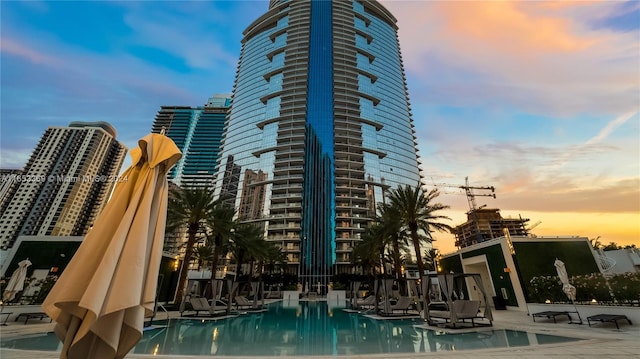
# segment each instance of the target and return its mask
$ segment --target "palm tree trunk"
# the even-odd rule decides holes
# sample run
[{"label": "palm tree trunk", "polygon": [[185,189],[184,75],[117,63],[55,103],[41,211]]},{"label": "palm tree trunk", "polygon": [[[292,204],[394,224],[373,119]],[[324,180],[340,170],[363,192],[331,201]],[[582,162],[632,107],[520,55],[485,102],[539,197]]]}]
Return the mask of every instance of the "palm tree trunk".
[{"label": "palm tree trunk", "polygon": [[196,234],[198,230],[197,228],[192,229],[190,228],[188,233],[188,237],[187,244],[185,251],[185,255],[181,266],[180,277],[179,276],[178,286],[175,297],[175,303],[179,306],[182,302],[184,295],[185,287],[187,283],[188,274],[189,268],[189,264],[193,251],[194,243],[195,245]]},{"label": "palm tree trunk", "polygon": [[214,240],[214,248],[212,261],[211,268],[211,279],[212,281],[216,279],[216,275],[218,263],[219,258],[221,254],[221,241],[217,236]]},{"label": "palm tree trunk", "polygon": [[421,279],[424,274],[424,264],[422,260],[422,257],[420,249],[420,242],[419,237],[417,232],[417,228],[410,228],[410,231],[412,242],[413,243],[416,256],[417,265],[419,273],[419,279],[420,277]]},{"label": "palm tree trunk", "polygon": [[394,266],[396,274],[396,278],[398,282],[399,286],[400,293],[404,295],[404,294],[408,294],[406,287],[404,278],[402,276],[402,272],[400,254],[400,249],[397,237],[393,242],[393,252]]},{"label": "palm tree trunk", "polygon": [[236,277],[239,278],[242,274],[242,266],[244,259],[244,251],[241,250],[238,254],[236,260]]}]

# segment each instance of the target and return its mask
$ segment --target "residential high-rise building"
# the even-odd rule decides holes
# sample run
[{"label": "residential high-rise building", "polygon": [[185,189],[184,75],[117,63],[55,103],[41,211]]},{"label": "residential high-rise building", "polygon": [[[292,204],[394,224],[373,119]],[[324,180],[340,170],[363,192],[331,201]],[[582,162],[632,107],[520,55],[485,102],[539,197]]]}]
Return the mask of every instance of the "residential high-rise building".
[{"label": "residential high-rise building", "polygon": [[152,127],[152,132],[159,133],[164,128],[165,134],[173,140],[184,155],[177,164],[168,172],[168,177],[180,187],[193,187],[212,186],[214,177],[215,165],[217,161],[226,115],[231,103],[230,95],[216,94],[209,99],[206,105],[198,107],[180,106],[162,106],[158,112]]},{"label": "residential high-rise building", "polygon": [[116,130],[107,122],[71,122],[68,127],[49,127],[45,132],[22,172],[8,175],[5,179],[12,182],[11,193],[6,194],[0,204],[0,238],[3,249],[11,247],[19,235],[32,236],[81,236],[85,235],[106,203],[116,182],[127,151],[126,147],[116,139]]},{"label": "residential high-rise building", "polygon": [[[279,245],[288,257],[288,272],[297,274],[307,284],[326,285],[334,273],[352,273],[351,250],[371,220],[372,201],[383,201],[385,189],[406,184],[416,187],[420,180],[414,129],[394,16],[376,1],[345,0],[327,1],[299,0],[295,1],[271,0],[267,11],[245,29],[233,92],[233,105],[229,113],[219,158],[216,191],[219,196],[234,194],[236,209],[246,202],[247,186],[264,186],[264,200],[252,200],[252,205],[259,204],[266,239]],[[234,182],[238,184],[234,191],[228,190]],[[257,173],[265,177],[256,182]],[[251,208],[252,218],[258,217]]]}]

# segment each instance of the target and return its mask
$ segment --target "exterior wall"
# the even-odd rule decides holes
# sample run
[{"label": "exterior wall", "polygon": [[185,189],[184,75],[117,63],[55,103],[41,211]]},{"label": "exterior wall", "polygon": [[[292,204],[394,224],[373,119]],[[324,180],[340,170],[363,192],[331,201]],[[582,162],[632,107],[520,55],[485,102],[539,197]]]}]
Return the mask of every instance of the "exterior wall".
[{"label": "exterior wall", "polygon": [[486,256],[486,260],[494,289],[494,293],[488,293],[492,296],[499,296],[503,297],[502,288],[504,288],[506,293],[506,305],[513,306],[518,306],[518,303],[515,290],[509,272],[505,272],[505,269],[509,268],[503,249],[503,241],[497,243],[484,248],[467,252],[461,253],[463,260],[482,255]]},{"label": "exterior wall", "polygon": [[538,237],[534,238],[518,237],[512,237],[512,241],[515,252],[514,257],[518,266],[518,272],[526,293],[526,285],[534,276],[556,276],[557,272],[554,263],[555,259],[559,259],[564,262],[569,276],[578,275],[582,275],[602,272],[595,259],[589,240],[584,237]]},{"label": "exterior wall", "polygon": [[487,293],[488,297],[494,296],[502,298],[507,306],[516,307],[522,310],[526,310],[526,302],[523,290],[518,277],[517,266],[511,254],[506,238],[503,237],[471,246],[470,246],[444,257],[440,260],[442,271],[446,273],[452,271],[455,273],[477,273],[473,269],[469,270],[470,264],[483,263],[488,269],[488,274],[491,281],[491,285],[485,284],[485,287],[493,288],[493,292]]},{"label": "exterior wall", "polygon": [[104,122],[73,122],[67,127],[51,127],[45,132],[21,174],[9,180],[16,182],[11,193],[2,205],[3,211],[0,217],[0,238],[3,248],[11,247],[19,235],[84,236],[106,203],[115,184],[126,153],[126,147],[115,139],[116,133],[112,126]]},{"label": "exterior wall", "polygon": [[[351,272],[351,249],[372,219],[375,202],[383,200],[383,190],[402,184],[417,185],[420,180],[414,132],[397,34],[396,19],[375,1],[299,1],[271,1],[268,11],[245,30],[234,89],[232,106],[225,129],[215,187],[217,197],[231,196],[236,209],[243,204],[244,185],[263,186],[264,200],[260,212],[267,240],[278,244],[287,256],[289,264],[288,272],[300,275],[310,282],[326,285],[334,273]],[[255,173],[263,173],[266,178],[260,182],[252,181]]]},{"label": "exterior wall", "polygon": [[494,290],[493,296],[501,296],[503,292],[507,294],[506,302],[507,306],[516,306],[523,310],[526,309],[527,284],[534,276],[558,276],[554,264],[556,258],[562,260],[565,264],[569,275],[581,275],[600,272],[600,267],[595,258],[588,239],[584,237],[522,237],[510,236],[509,239],[503,237],[467,247],[441,258],[440,263],[443,272],[466,273],[465,263],[474,263],[478,258],[483,257],[489,270]]},{"label": "exterior wall", "polygon": [[[37,270],[49,271],[52,275],[61,275],[85,238],[78,236],[20,236],[13,247],[8,250],[0,252],[0,276],[9,277],[17,267],[19,262],[27,258],[31,261],[32,265],[27,268],[27,279]],[[177,285],[179,264],[175,258],[163,252],[159,273],[158,301],[163,302],[173,301],[173,297]]]},{"label": "exterior wall", "polygon": [[27,273],[27,277],[37,269],[49,270],[53,267],[58,267],[57,275],[62,272],[77,250],[81,243],[84,237],[78,236],[19,236],[13,247],[6,251],[2,251],[2,263],[0,266],[0,276],[10,276],[17,267],[19,262],[27,258],[31,261],[32,265],[28,267]]}]

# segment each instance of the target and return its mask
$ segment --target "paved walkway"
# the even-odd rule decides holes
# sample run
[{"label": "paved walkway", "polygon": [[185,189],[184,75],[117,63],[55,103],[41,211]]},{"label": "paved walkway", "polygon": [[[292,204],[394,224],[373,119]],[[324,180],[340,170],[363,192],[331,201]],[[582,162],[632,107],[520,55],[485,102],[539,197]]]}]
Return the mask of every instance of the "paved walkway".
[{"label": "paved walkway", "polygon": [[[357,356],[340,356],[341,359],[388,358],[412,359],[441,357],[478,359],[489,358],[515,358],[522,359],[545,358],[596,358],[600,359],[619,358],[640,358],[640,326],[637,322],[630,326],[626,322],[621,324],[618,331],[612,323],[598,324],[594,326],[569,324],[565,321],[554,324],[552,320],[548,321],[541,319],[535,322],[525,312],[509,311],[495,311],[494,329],[509,329],[587,339],[582,341],[556,344],[549,344],[524,347],[429,353],[363,355]],[[42,323],[37,320],[32,320],[26,325],[22,322],[8,322],[9,326],[0,327],[0,333],[3,339],[8,339],[13,337],[52,331],[54,323]],[[23,351],[7,349],[0,349],[0,359],[57,359],[60,353],[36,351]],[[157,356],[137,354],[129,354],[126,359],[173,358],[226,358],[222,356]],[[254,355],[245,359],[257,359]],[[169,313],[173,318],[177,313]],[[264,358],[283,358],[281,357],[260,357]],[[323,357],[304,357],[306,359]],[[161,315],[156,319],[165,319]]]}]

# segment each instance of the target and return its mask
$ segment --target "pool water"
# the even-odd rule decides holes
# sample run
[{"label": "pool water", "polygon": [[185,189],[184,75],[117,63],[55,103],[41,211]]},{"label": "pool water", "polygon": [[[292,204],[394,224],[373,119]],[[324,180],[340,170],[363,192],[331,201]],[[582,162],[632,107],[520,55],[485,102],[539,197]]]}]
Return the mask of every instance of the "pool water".
[{"label": "pool water", "polygon": [[[267,312],[254,314],[243,314],[234,318],[221,320],[179,319],[154,322],[154,326],[145,330],[142,339],[132,352],[142,354],[171,355],[268,356],[357,355],[395,353],[433,352],[459,350],[514,347],[574,341],[580,339],[507,330],[492,330],[455,334],[448,334],[415,327],[424,323],[419,320],[406,319],[378,320],[356,313],[348,313],[339,308],[329,308],[326,302],[301,302],[298,307],[287,308],[278,303],[270,304]],[[59,349],[59,340],[51,333],[0,342],[0,346],[8,348],[54,351]]]}]

